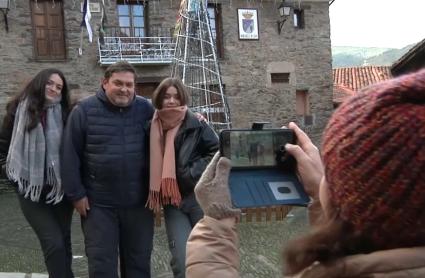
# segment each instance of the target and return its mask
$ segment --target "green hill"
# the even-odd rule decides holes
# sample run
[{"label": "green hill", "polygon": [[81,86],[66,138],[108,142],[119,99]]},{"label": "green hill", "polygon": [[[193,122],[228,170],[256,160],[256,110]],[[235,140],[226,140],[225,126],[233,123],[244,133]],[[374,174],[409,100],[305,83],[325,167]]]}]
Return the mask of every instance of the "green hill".
[{"label": "green hill", "polygon": [[369,65],[384,66],[390,66],[410,49],[414,44],[406,46],[400,49],[390,48],[366,47],[333,46],[332,48],[333,68],[342,67],[349,67]]},{"label": "green hill", "polygon": [[400,49],[392,49],[375,56],[368,58],[366,62],[371,65],[379,65],[390,66],[402,56],[416,44],[412,44],[407,46]]},{"label": "green hill", "polygon": [[393,48],[388,48],[368,47],[361,47],[341,46],[333,46],[332,49],[333,54],[350,54],[356,56],[360,56],[366,58],[367,58],[378,55],[384,52],[392,49]]}]

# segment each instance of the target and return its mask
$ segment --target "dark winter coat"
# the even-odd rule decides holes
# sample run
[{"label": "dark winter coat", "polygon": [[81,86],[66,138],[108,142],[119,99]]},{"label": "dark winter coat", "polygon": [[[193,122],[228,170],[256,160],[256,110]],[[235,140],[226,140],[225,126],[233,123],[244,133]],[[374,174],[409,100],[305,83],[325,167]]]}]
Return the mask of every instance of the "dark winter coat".
[{"label": "dark winter coat", "polygon": [[[176,172],[177,181],[182,198],[187,196],[194,192],[194,187],[208,164],[219,148],[219,142],[218,137],[214,130],[204,121],[199,121],[195,114],[189,110],[188,110],[181,126],[175,137],[175,150]],[[147,126],[147,133],[150,129],[150,123]]]},{"label": "dark winter coat", "polygon": [[6,179],[7,179],[7,176],[5,170],[5,166],[8,153],[12,135],[14,122],[15,113],[13,113],[3,119],[3,122],[0,133],[0,164],[1,168],[0,177]]},{"label": "dark winter coat", "polygon": [[189,110],[176,136],[175,140],[176,172],[177,180],[182,198],[194,192],[194,188],[206,167],[219,148],[219,142],[218,137],[214,130],[204,121],[199,121],[195,115]]},{"label": "dark winter coat", "polygon": [[[3,123],[0,132],[0,164],[2,167],[5,165],[8,152],[9,152],[10,140],[12,139],[13,127],[13,122],[15,115],[13,114],[8,117],[3,119]],[[6,176],[3,176],[3,172],[1,177],[6,178]]]},{"label": "dark winter coat", "polygon": [[62,176],[65,194],[72,202],[87,196],[91,204],[106,207],[129,207],[142,205],[146,202],[148,191],[148,181],[147,142],[148,138],[144,128],[146,124],[152,117],[154,111],[152,105],[144,98],[137,96],[128,107],[120,108],[110,103],[105,93],[101,88],[96,94],[81,101],[71,112],[64,134],[62,157]]}]

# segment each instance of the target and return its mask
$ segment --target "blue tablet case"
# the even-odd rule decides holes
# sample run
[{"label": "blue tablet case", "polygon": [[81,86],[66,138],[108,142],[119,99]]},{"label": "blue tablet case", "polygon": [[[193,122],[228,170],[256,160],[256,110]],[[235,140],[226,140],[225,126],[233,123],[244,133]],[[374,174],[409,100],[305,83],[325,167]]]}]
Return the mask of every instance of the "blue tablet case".
[{"label": "blue tablet case", "polygon": [[233,205],[239,208],[260,207],[282,205],[299,205],[304,206],[309,203],[309,198],[294,173],[286,173],[279,169],[242,169],[232,169],[230,175],[229,184]]}]

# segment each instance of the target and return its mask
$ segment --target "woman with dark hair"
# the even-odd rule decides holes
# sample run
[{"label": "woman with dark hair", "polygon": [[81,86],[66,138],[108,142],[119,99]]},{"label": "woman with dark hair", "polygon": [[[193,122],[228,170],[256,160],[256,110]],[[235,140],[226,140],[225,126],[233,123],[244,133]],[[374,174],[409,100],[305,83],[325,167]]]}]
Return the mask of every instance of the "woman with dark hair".
[{"label": "woman with dark hair", "polygon": [[167,78],[161,82],[153,95],[152,102],[156,109],[150,127],[150,193],[147,205],[157,213],[163,205],[166,228],[170,251],[172,255],[171,266],[175,277],[185,277],[186,242],[191,230],[203,216],[203,212],[196,200],[194,194],[194,188],[202,173],[214,154],[218,149],[218,138],[213,129],[205,121],[199,121],[197,116],[187,108],[189,97],[184,86],[180,80],[175,78]]},{"label": "woman with dark hair", "polygon": [[[309,209],[310,221],[314,226],[310,233],[290,242],[284,251],[285,275],[292,277],[312,278],[363,277],[425,277],[425,186],[425,69],[418,72],[372,86],[357,94],[342,104],[330,119],[323,136],[322,157],[307,135],[292,122],[288,127],[294,131],[298,140],[297,145],[286,144],[286,151],[295,157],[300,178],[305,189],[312,199]],[[239,212],[232,207],[227,183],[230,169],[230,160],[217,154],[205,171],[195,189],[196,198],[206,215],[194,228],[188,240],[187,251],[187,277],[239,277],[239,265],[236,224]]]},{"label": "woman with dark hair", "polygon": [[62,72],[56,69],[46,69],[39,72],[26,86],[22,92],[14,97],[7,105],[7,110],[0,135],[0,159],[2,166],[2,171],[15,186],[21,209],[25,217],[35,232],[40,242],[49,276],[53,278],[74,277],[71,267],[72,259],[70,232],[73,209],[72,205],[64,199],[60,173],[59,152],[63,128],[70,109],[70,100],[67,83]]}]

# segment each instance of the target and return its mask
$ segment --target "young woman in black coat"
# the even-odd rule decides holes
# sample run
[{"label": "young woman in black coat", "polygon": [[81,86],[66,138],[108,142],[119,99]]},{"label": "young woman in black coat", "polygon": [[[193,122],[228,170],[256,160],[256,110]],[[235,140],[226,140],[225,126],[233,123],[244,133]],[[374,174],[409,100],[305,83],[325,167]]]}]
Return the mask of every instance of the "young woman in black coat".
[{"label": "young woman in black coat", "polygon": [[187,108],[189,97],[184,86],[180,80],[175,78],[166,78],[161,83],[153,94],[152,103],[156,109],[150,127],[150,193],[148,203],[149,207],[157,211],[163,206],[166,228],[170,250],[172,255],[171,266],[175,277],[185,277],[185,268],[186,246],[187,239],[193,227],[203,216],[203,212],[196,200],[194,193],[194,187],[208,164],[219,148],[218,137],[212,128],[204,121],[200,121],[196,115]]}]

